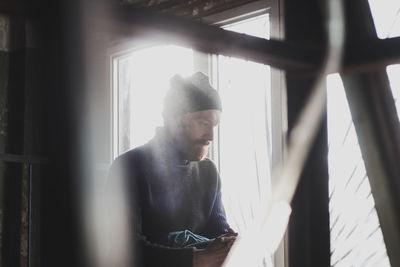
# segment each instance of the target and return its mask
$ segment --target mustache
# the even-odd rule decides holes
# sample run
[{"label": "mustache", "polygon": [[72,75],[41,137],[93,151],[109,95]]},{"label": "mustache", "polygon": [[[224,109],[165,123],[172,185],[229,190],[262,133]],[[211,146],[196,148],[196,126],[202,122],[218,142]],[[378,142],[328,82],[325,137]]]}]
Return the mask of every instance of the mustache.
[{"label": "mustache", "polygon": [[195,144],[200,145],[204,145],[205,146],[210,144],[211,142],[208,140],[197,140],[196,139]]}]

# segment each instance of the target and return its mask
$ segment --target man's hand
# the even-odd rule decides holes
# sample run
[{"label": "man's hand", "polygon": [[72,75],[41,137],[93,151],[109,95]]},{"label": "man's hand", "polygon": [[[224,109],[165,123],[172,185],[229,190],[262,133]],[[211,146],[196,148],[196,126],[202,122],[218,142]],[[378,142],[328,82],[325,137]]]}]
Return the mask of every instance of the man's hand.
[{"label": "man's hand", "polygon": [[238,234],[236,231],[231,228],[228,229],[228,234],[233,234],[231,235],[237,236]]},{"label": "man's hand", "polygon": [[238,234],[236,231],[231,228],[229,228],[227,233],[221,236],[235,236],[235,238]]},{"label": "man's hand", "polygon": [[237,233],[233,232],[219,237],[214,240],[207,248],[203,249],[198,249],[194,251],[193,262],[193,267],[220,267],[224,261],[226,257],[236,238]]}]

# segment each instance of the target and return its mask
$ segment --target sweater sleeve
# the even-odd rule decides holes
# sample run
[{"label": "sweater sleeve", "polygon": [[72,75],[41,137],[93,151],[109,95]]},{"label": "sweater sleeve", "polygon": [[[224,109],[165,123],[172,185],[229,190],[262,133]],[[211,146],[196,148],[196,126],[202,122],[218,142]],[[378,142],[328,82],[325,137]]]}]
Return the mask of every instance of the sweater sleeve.
[{"label": "sweater sleeve", "polygon": [[[112,202],[107,204],[108,209],[113,212],[110,214],[115,214],[113,205],[116,198],[120,206],[124,207],[125,214],[120,214],[122,218],[108,218],[113,222],[111,226],[125,226],[119,221],[125,219],[128,229],[127,234],[131,237],[126,237],[128,242],[124,242],[131,246],[131,249],[125,247],[124,251],[134,251],[133,255],[131,255],[133,266],[138,267],[191,267],[193,263],[193,248],[174,248],[151,242],[150,242],[142,232],[140,210],[140,183],[138,177],[140,168],[133,167],[140,163],[135,154],[134,158],[130,156],[117,159],[113,164],[110,170],[109,174],[107,190],[112,195],[106,198]],[[112,246],[121,242],[115,239],[112,228],[109,234]],[[122,194],[122,196],[116,196],[116,194]],[[120,190],[115,190],[116,186]]]},{"label": "sweater sleeve", "polygon": [[226,215],[221,196],[221,181],[218,173],[214,164],[212,163],[214,169],[216,180],[216,188],[212,189],[210,196],[214,199],[211,211],[210,216],[206,225],[205,233],[208,238],[214,238],[220,235],[227,233],[229,228],[229,225],[226,219]]}]

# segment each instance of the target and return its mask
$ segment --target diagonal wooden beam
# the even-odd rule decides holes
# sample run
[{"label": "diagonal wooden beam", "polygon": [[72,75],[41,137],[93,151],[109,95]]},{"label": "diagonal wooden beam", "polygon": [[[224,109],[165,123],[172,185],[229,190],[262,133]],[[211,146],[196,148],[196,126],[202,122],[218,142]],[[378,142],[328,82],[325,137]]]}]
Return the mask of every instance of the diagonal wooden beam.
[{"label": "diagonal wooden beam", "polygon": [[[179,44],[207,53],[237,57],[272,66],[279,69],[298,72],[308,76],[313,76],[319,74],[319,70],[324,58],[324,49],[317,45],[302,46],[288,41],[269,40],[224,30],[218,27],[196,21],[154,13],[146,9],[139,9],[129,6],[119,6],[114,9],[114,15],[110,17],[108,21],[112,25],[112,32],[125,37],[141,37]],[[345,53],[342,68],[331,72],[352,73],[381,69],[390,64],[400,63],[400,38],[393,38],[381,40],[372,38],[361,42],[355,41],[348,46]]]},{"label": "diagonal wooden beam", "polygon": [[190,47],[203,52],[228,56],[233,56],[268,65],[285,70],[310,72],[314,70],[322,61],[322,50],[317,48],[302,47],[285,42],[276,40],[269,40],[224,30],[218,27],[195,21],[190,21],[186,19],[151,13],[147,10],[141,10],[131,7],[115,7],[113,15],[106,19],[98,17],[96,25],[112,25],[110,31],[120,37],[138,37],[155,39],[160,41],[176,43],[181,45]]},{"label": "diagonal wooden beam", "polygon": [[[289,42],[274,40],[267,40],[232,32],[225,31],[215,26],[182,18],[156,14],[147,9],[140,9],[127,5],[121,5],[114,8],[115,16],[108,19],[114,24],[112,28],[114,33],[119,33],[127,37],[141,36],[152,39],[156,38],[161,41],[166,41],[188,46],[203,52],[239,57],[285,70],[301,71],[306,75],[311,76],[319,74],[319,67],[323,59],[323,49],[317,46],[311,47],[302,47]],[[344,56],[342,68],[331,72],[340,72],[346,74],[377,70],[384,68],[389,64],[400,64],[400,37],[380,40],[376,38],[353,43],[349,45]],[[0,5],[0,9],[3,13],[13,15],[20,14],[37,16],[38,12],[26,5],[13,4],[6,2]],[[104,17],[103,22],[99,24],[104,26]]]}]

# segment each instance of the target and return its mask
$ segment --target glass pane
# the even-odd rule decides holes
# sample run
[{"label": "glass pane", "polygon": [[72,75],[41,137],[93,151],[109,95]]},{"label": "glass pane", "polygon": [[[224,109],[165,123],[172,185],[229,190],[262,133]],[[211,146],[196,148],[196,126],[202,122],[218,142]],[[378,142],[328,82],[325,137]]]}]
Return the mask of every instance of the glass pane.
[{"label": "glass pane", "polygon": [[390,83],[391,88],[395,103],[398,117],[400,117],[400,100],[399,102],[400,96],[400,65],[398,64],[394,65],[392,65],[387,67],[387,71]]},{"label": "glass pane", "polygon": [[193,72],[193,52],[191,49],[170,45],[164,46],[156,46],[143,49],[137,50],[124,57],[118,59],[118,101],[119,109],[118,118],[119,122],[118,126],[119,132],[119,154],[137,146],[144,144],[154,135],[155,127],[163,125],[162,116],[163,99],[169,87],[169,80],[173,75],[178,74],[186,76]]},{"label": "glass pane", "polygon": [[[271,156],[270,107],[270,70],[269,66],[234,58],[219,56],[217,61],[218,71],[217,78],[224,111],[222,117],[219,130],[219,164],[222,182],[223,199],[229,221],[233,228],[240,232],[244,230],[253,217],[259,202],[269,194],[270,186],[270,160]],[[225,29],[265,38],[269,37],[269,15],[264,15],[227,26]]]},{"label": "glass pane", "polygon": [[224,27],[223,28],[227,30],[245,34],[249,35],[266,39],[269,39],[270,27],[269,18],[269,14],[265,14],[265,15],[255,17],[250,19],[244,20],[241,21]]},{"label": "glass pane", "polygon": [[346,98],[342,82],[338,74],[328,76],[328,115],[329,165],[330,217],[331,243],[331,266],[339,267],[356,266],[378,266],[382,267],[390,266],[382,233],[376,211],[375,205],[358,142],[357,137]]},{"label": "glass pane", "polygon": [[[239,231],[245,229],[246,221],[251,219],[253,211],[261,197],[262,192],[269,187],[269,150],[266,112],[266,89],[269,85],[268,81],[269,71],[265,66],[236,59],[220,57],[219,62],[220,71],[219,76],[220,93],[223,103],[224,112],[222,116],[220,127],[220,170],[223,181],[223,195],[226,205],[228,217]],[[240,75],[244,70],[248,71],[248,75]]]},{"label": "glass pane", "polygon": [[390,37],[396,37],[400,36],[400,0],[369,0],[369,3],[374,21],[378,37],[382,39]]},{"label": "glass pane", "polygon": [[[379,37],[382,38],[400,37],[400,0],[369,0],[371,10],[377,31]],[[399,104],[398,100],[400,96],[400,65],[392,65],[387,67],[387,72],[396,106],[398,115],[399,115]]]},{"label": "glass pane", "polygon": [[[252,221],[260,203],[266,200],[270,193],[271,185],[270,177],[271,159],[271,111],[270,107],[271,95],[271,80],[270,67],[265,65],[230,57],[218,56],[217,63],[218,68],[217,77],[217,82],[224,110],[219,129],[219,164],[222,182],[222,197],[230,226],[240,233],[245,232]],[[269,15],[263,15],[224,27],[225,29],[263,38],[269,38]],[[273,266],[272,257],[267,255],[259,266]]]}]

